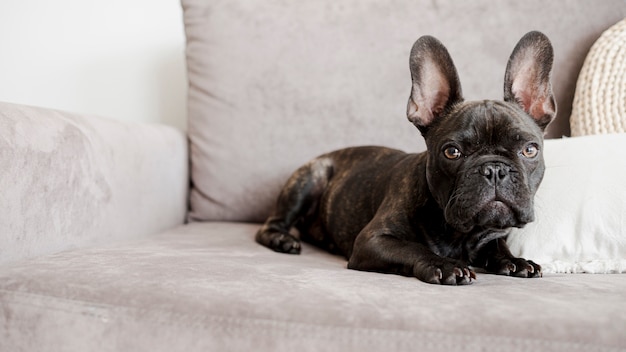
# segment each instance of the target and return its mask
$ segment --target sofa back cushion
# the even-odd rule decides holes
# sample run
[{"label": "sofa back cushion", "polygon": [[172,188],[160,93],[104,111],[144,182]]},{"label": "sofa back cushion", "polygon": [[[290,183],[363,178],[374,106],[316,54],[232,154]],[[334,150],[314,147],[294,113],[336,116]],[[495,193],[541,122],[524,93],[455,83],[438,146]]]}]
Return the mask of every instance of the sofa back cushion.
[{"label": "sofa back cushion", "polygon": [[625,0],[608,0],[601,2],[542,1],[506,2],[494,0],[479,0],[470,2],[398,0],[392,3],[378,0],[312,1],[182,0],[187,41],[189,135],[191,152],[190,220],[262,221],[270,212],[280,188],[293,170],[315,156],[334,149],[355,145],[383,145],[413,152],[424,150],[424,143],[417,130],[406,119],[405,111],[411,83],[407,57],[413,42],[420,36],[428,34],[438,38],[447,46],[457,67],[466,99],[501,99],[506,62],[516,42],[529,30],[540,30],[547,34],[555,48],[554,88],[559,106],[558,117],[548,130],[549,137],[570,133],[568,121],[576,78],[588,49],[601,32],[626,15]]}]

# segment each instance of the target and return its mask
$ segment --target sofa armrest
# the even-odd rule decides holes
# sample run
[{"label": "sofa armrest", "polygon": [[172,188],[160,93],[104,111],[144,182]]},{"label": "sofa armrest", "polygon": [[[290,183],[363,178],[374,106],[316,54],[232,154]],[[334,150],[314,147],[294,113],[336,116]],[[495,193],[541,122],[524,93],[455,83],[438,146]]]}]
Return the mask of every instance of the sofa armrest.
[{"label": "sofa armrest", "polygon": [[185,134],[173,128],[154,124],[126,123],[46,109],[4,103],[0,103],[0,263],[8,262],[69,249],[151,234],[183,223],[186,215],[188,186],[188,148]]}]

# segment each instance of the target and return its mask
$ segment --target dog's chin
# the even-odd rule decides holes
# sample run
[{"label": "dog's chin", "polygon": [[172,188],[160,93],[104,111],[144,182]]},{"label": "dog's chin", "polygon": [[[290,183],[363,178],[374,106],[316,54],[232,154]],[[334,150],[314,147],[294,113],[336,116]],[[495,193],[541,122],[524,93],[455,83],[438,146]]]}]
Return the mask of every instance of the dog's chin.
[{"label": "dog's chin", "polygon": [[488,203],[475,215],[475,222],[476,226],[487,228],[503,229],[512,227],[519,226],[519,221],[516,217],[515,212],[507,205],[501,201],[496,200]]},{"label": "dog's chin", "polygon": [[471,216],[464,218],[446,219],[449,224],[462,233],[467,233],[476,228],[501,230],[513,227],[521,228],[533,220],[533,215],[532,211],[523,211],[527,208],[518,209],[498,200],[493,200],[486,203],[482,206],[476,207],[480,209]]}]

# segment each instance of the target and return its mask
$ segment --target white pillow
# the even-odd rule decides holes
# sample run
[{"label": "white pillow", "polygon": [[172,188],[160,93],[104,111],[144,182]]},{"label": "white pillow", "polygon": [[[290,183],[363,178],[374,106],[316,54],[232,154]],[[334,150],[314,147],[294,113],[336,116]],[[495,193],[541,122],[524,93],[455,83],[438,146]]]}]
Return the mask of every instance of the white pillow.
[{"label": "white pillow", "polygon": [[508,243],[513,254],[539,263],[547,273],[617,273],[626,272],[626,134],[610,134],[549,140],[545,140],[544,151],[546,170],[544,178],[535,198],[535,208],[536,220],[522,229],[514,229],[508,239]]}]

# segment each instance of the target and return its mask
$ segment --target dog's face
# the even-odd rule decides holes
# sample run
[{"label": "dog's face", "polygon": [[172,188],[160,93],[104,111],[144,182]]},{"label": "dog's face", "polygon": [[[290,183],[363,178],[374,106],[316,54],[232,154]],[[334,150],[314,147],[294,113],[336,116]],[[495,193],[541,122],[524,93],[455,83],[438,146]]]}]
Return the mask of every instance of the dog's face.
[{"label": "dog's face", "polygon": [[550,72],[552,64],[552,48],[547,38],[541,33],[531,32],[522,38],[511,55],[505,75],[504,101],[487,101],[464,102],[457,74],[451,59],[442,44],[432,37],[422,37],[415,44],[411,53],[411,67],[413,86],[407,112],[409,118],[420,130],[425,138],[428,150],[427,167],[428,189],[444,212],[446,221],[458,231],[469,232],[475,227],[498,229],[523,226],[534,219],[533,198],[545,171],[542,154],[543,142],[543,131],[555,114],[556,108],[550,83]]},{"label": "dog's face", "polygon": [[544,168],[542,154],[542,131],[522,110],[511,104],[495,101],[461,103],[437,125],[430,130],[427,139],[429,154],[428,158],[427,177],[430,191],[444,211],[447,222],[461,232],[467,232],[476,226],[502,229],[513,226],[520,227],[534,219],[533,208],[533,197],[543,175]]}]

